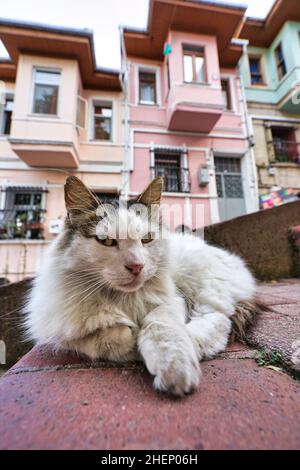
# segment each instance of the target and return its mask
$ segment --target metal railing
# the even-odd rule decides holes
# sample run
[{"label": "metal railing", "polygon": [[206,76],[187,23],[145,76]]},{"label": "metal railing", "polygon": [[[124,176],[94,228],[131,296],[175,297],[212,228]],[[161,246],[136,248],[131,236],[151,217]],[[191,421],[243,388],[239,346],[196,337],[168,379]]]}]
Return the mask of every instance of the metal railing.
[{"label": "metal railing", "polygon": [[155,176],[162,176],[164,179],[164,192],[177,192],[190,193],[190,179],[189,170],[185,168],[176,168],[175,166],[162,164],[158,164],[155,168]]},{"label": "metal railing", "polygon": [[44,210],[38,209],[28,209],[24,210],[16,209],[2,209],[0,212],[0,240],[23,239],[29,239],[34,240],[39,239],[43,239],[44,223],[43,225],[44,219],[43,215]]},{"label": "metal railing", "polygon": [[271,147],[272,156],[276,162],[289,162],[296,163],[300,164],[300,143],[294,141],[290,141],[278,139],[273,139],[270,143]]}]

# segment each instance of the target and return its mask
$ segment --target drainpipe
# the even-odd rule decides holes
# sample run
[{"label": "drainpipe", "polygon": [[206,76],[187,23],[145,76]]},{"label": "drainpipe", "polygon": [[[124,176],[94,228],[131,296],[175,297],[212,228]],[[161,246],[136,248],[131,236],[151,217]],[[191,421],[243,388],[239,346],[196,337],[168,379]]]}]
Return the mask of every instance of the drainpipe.
[{"label": "drainpipe", "polygon": [[120,36],[121,54],[121,71],[119,76],[121,84],[124,97],[123,101],[124,111],[124,158],[122,172],[122,180],[121,197],[123,200],[127,200],[129,195],[130,187],[130,155],[131,151],[130,132],[130,127],[129,123],[130,115],[129,92],[129,75],[128,64],[125,45],[124,40],[124,34],[123,27],[119,27]]},{"label": "drainpipe", "polygon": [[255,160],[254,149],[253,151],[254,143],[254,137],[253,130],[252,119],[249,115],[246,96],[243,83],[242,74],[242,61],[246,60],[247,56],[247,47],[249,43],[249,40],[237,39],[236,38],[232,40],[232,44],[241,45],[243,49],[243,54],[238,66],[238,76],[240,92],[244,118],[246,137],[248,144],[248,156],[250,160],[251,168],[251,177],[253,184],[253,212],[260,210],[259,209],[259,195],[258,191],[257,170]]}]

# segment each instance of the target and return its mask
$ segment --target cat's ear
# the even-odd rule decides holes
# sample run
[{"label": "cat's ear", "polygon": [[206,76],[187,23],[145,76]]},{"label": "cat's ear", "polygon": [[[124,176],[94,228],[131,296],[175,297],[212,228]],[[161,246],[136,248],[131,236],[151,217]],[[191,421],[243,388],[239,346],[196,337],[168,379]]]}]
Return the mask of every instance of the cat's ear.
[{"label": "cat's ear", "polygon": [[84,184],[81,180],[74,176],[71,176],[67,178],[64,188],[66,209],[71,223],[74,225],[81,225],[87,222],[96,218],[96,210],[99,205],[99,203],[96,197]]},{"label": "cat's ear", "polygon": [[137,202],[144,204],[147,206],[154,205],[158,205],[160,204],[161,196],[163,189],[163,178],[161,177],[156,177],[148,186],[143,192],[137,199]]}]

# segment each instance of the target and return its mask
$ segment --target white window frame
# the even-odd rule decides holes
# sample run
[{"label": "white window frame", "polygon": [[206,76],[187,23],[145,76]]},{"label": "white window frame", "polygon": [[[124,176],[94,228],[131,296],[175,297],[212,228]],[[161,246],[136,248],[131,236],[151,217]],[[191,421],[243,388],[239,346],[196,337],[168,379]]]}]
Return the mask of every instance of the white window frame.
[{"label": "white window frame", "polygon": [[[8,99],[13,101],[13,107],[14,105],[14,92],[12,91],[7,91],[5,94],[5,104],[1,104],[0,102],[0,134],[1,138],[5,138],[9,135],[8,134],[4,134],[4,128],[3,130],[4,122],[4,115],[6,104],[7,99]],[[12,111],[13,113],[13,110]]]},{"label": "white window frame", "polygon": [[[32,116],[38,116],[48,118],[58,118],[60,114],[60,97],[62,82],[62,69],[34,65],[32,72],[32,84],[30,104],[29,114]],[[43,113],[35,113],[34,110],[35,87],[36,82],[35,77],[37,71],[40,71],[44,73],[56,73],[60,74],[60,77],[58,87],[57,106],[55,114]],[[47,85],[46,83],[37,83],[42,84]]]},{"label": "white window frame", "polygon": [[236,113],[237,111],[237,104],[236,99],[235,88],[233,82],[234,78],[230,75],[221,74],[220,83],[221,90],[222,92],[221,81],[222,80],[227,80],[229,84],[229,89],[231,101],[231,109],[228,109],[224,108],[223,112],[226,113]]},{"label": "white window frame", "polygon": [[[115,131],[116,115],[116,108],[115,101],[113,98],[98,96],[90,97],[88,104],[89,114],[88,137],[89,142],[99,145],[107,145],[110,143],[114,143],[115,141],[116,129]],[[94,102],[98,102],[104,105],[110,106],[112,110],[111,127],[111,138],[108,140],[94,140]]]},{"label": "white window frame", "polygon": [[[259,53],[252,52],[248,52],[247,61],[247,66],[248,78],[249,86],[255,88],[266,88],[268,87],[268,83],[267,68],[265,55],[263,52]],[[259,60],[260,64],[261,73],[263,82],[261,83],[256,84],[252,84],[251,75],[251,70],[250,61],[252,58],[257,59]]]},{"label": "white window frame", "polygon": [[[135,67],[135,104],[142,106],[162,106],[161,97],[161,71],[159,66],[150,65],[146,64],[136,64]],[[141,102],[139,98],[139,73],[141,72],[150,73],[154,73],[156,81],[155,83],[156,87],[156,103],[143,101]]]},{"label": "white window frame", "polygon": [[[208,76],[207,61],[207,50],[206,46],[202,44],[182,43],[182,67],[183,79],[183,83],[187,85],[206,85],[210,83]],[[204,80],[200,81],[194,80],[190,81],[186,81],[185,78],[185,70],[184,63],[185,51],[188,52],[190,46],[190,51],[192,51],[195,47],[195,54],[198,50],[196,49],[203,50],[204,68]]]},{"label": "white window frame", "polygon": [[[41,198],[41,209],[44,213],[43,219],[45,219],[41,222],[45,225],[46,219],[45,213],[47,202],[47,193],[48,193],[46,184],[36,185],[20,185],[15,183],[11,183],[9,179],[7,179],[3,182],[2,187],[3,189],[0,204],[0,209],[5,210],[7,191],[6,193],[6,188],[9,187],[14,188],[14,193],[20,192],[25,191],[29,188],[28,187],[32,188],[36,188],[38,190],[37,191],[32,190],[31,195],[35,192],[37,193],[41,192],[42,197]],[[25,242],[31,239],[28,239],[24,238],[21,242]],[[42,187],[42,191],[39,191],[38,189]],[[6,241],[10,241],[9,239]]]},{"label": "white window frame", "polygon": [[[87,124],[88,122],[88,100],[87,100],[81,96],[79,92],[77,93],[76,106],[76,127],[80,129],[85,129],[89,126]],[[84,124],[82,127],[81,125],[77,123],[78,109],[78,101],[79,101],[83,102],[85,107],[84,116]]]},{"label": "white window frame", "polygon": [[[188,151],[186,147],[160,146],[151,145],[149,149],[150,153],[150,169],[151,179],[155,179],[155,152],[161,152],[168,151],[172,154],[177,154],[179,158],[180,168],[182,171],[187,170],[189,173],[189,168]],[[185,192],[171,193],[163,192],[169,194],[190,194],[190,192]]]}]

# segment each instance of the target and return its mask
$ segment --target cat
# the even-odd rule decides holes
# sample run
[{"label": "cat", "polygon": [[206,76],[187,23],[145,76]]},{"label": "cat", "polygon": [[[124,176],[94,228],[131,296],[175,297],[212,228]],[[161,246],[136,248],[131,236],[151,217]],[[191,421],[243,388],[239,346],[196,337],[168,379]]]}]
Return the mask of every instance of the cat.
[{"label": "cat", "polygon": [[116,361],[143,360],[148,370],[154,377],[153,385],[156,390],[179,396],[191,393],[198,388],[201,373],[199,361],[204,358],[211,358],[225,349],[233,325],[243,333],[245,326],[257,311],[254,300],[256,285],[254,278],[241,258],[222,249],[212,246],[193,234],[171,234],[161,223],[158,210],[163,186],[163,178],[157,177],[135,201],[111,205],[102,204],[93,193],[76,176],[69,176],[65,185],[65,200],[67,215],[62,233],[52,242],[28,298],[25,323],[28,335],[34,342],[51,344],[55,349],[67,349],[88,357],[92,360],[101,359]]}]

